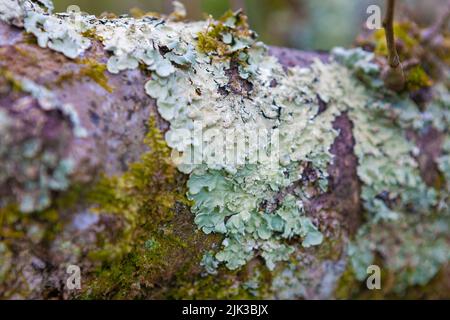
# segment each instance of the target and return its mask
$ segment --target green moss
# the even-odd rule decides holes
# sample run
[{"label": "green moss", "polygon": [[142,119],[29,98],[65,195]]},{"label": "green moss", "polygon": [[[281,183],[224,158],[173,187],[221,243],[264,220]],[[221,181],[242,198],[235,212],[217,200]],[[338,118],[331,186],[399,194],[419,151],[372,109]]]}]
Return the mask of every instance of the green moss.
[{"label": "green moss", "polygon": [[23,87],[21,82],[17,80],[13,73],[9,71],[4,68],[0,68],[0,77],[1,77],[6,80],[6,84],[7,82],[11,87],[11,89],[15,92],[21,92],[23,91]]},{"label": "green moss", "polygon": [[83,76],[91,78],[93,80],[111,94],[113,92],[113,88],[108,84],[108,79],[105,73],[106,73],[107,68],[106,64],[100,63],[94,59],[83,59],[79,62],[87,66],[80,70],[79,75],[83,77]]},{"label": "green moss", "polygon": [[[398,22],[394,24],[394,31],[396,39],[398,51],[401,62],[410,61],[413,59],[420,59],[420,64],[405,71],[406,83],[406,87],[408,91],[413,91],[432,86],[433,82],[430,75],[437,72],[432,70],[433,68],[433,64],[423,60],[421,51],[428,49],[421,46],[420,33],[417,26],[410,22]],[[374,32],[373,39],[375,46],[375,54],[380,56],[387,57],[388,53],[385,36],[385,29],[381,29]]]},{"label": "green moss", "polygon": [[[426,27],[422,28],[410,20],[398,22],[394,23],[394,30],[397,49],[406,76],[408,92],[428,87],[435,83],[445,82],[446,74],[443,70],[444,66],[449,66],[449,59],[450,37],[448,32],[443,30],[440,34],[440,41],[436,41],[431,44],[421,37],[426,33]],[[367,48],[372,48],[376,55],[385,58],[378,61],[383,64],[388,55],[384,29],[380,29],[365,36],[359,37],[357,44]],[[429,54],[430,49],[433,54]]]},{"label": "green moss", "polygon": [[353,297],[358,294],[361,286],[361,282],[357,279],[351,267],[347,267],[344,272],[338,280],[336,288],[334,292],[334,297],[337,299],[348,299]]},{"label": "green moss", "polygon": [[208,276],[196,280],[192,283],[180,282],[180,288],[171,294],[171,298],[176,299],[194,299],[198,300],[213,299],[233,299],[237,300],[242,299],[250,299],[255,298],[248,292],[239,286],[234,277],[223,277],[219,278],[212,276]]},{"label": "green moss", "polygon": [[167,297],[173,299],[194,299],[198,300],[219,299],[244,300],[260,299],[270,297],[271,293],[270,283],[271,285],[272,275],[262,263],[254,266],[250,273],[246,270],[238,271],[232,271],[221,268],[218,275],[205,275],[194,280],[189,279],[179,278],[177,282],[178,286],[177,288],[168,292]]},{"label": "green moss", "polygon": [[88,298],[108,297],[119,298],[129,298],[134,296],[134,289],[137,284],[141,287],[140,295],[151,289],[158,280],[175,276],[178,271],[185,277],[199,264],[202,254],[200,247],[208,245],[208,241],[199,242],[199,235],[189,231],[182,231],[183,228],[192,229],[192,224],[182,222],[191,218],[185,194],[184,181],[170,161],[170,152],[152,117],[149,126],[150,130],[145,140],[150,150],[141,157],[141,161],[130,165],[127,172],[118,177],[103,178],[89,195],[89,201],[95,211],[112,214],[122,219],[121,231],[112,239],[99,239],[100,250],[91,253],[89,258],[105,262],[85,290],[83,297]]},{"label": "green moss", "polygon": [[228,11],[217,21],[210,20],[208,25],[205,30],[198,33],[197,36],[197,49],[199,53],[212,54],[220,56],[232,55],[236,55],[235,49],[236,45],[236,42],[242,41],[242,39],[249,39],[252,35],[247,22],[247,17],[241,12],[236,12]]},{"label": "green moss", "polygon": [[[399,51],[399,55],[402,62],[414,56],[414,50],[419,44],[419,37],[413,24],[409,22],[396,22],[394,25],[394,33],[397,41],[402,42],[402,50]],[[385,29],[380,29],[374,32],[375,50],[375,54],[386,57],[388,54],[387,46],[385,36]]]},{"label": "green moss", "polygon": [[221,23],[216,23],[218,24],[213,24],[209,26],[207,30],[198,34],[197,49],[200,52],[208,54],[217,52],[220,56],[226,53],[226,45],[222,41],[221,37],[221,33],[226,30],[225,26]]},{"label": "green moss", "polygon": [[22,32],[23,36],[23,39],[24,43],[31,45],[36,45],[38,44],[37,39],[33,34],[29,32],[24,31]]},{"label": "green moss", "polygon": [[418,90],[425,87],[429,87],[433,85],[433,82],[421,66],[416,66],[407,71],[406,76],[406,82],[407,88],[409,91],[413,91]]},{"label": "green moss", "polygon": [[81,32],[82,36],[87,38],[100,41],[104,41],[104,38],[99,35],[95,32],[95,28],[90,28],[85,31]]},{"label": "green moss", "polygon": [[[141,161],[130,165],[129,169],[124,175],[117,177],[104,178],[98,183],[93,191],[89,196],[89,201],[93,203],[97,211],[118,215],[125,219],[125,225],[122,243],[125,249],[130,246],[135,228],[146,221],[144,214],[148,214],[154,219],[170,219],[173,214],[173,206],[176,201],[183,202],[184,196],[173,192],[175,174],[175,170],[170,163],[170,154],[160,133],[152,120],[149,125],[151,129],[145,140],[151,151],[143,155]],[[154,203],[158,203],[158,206],[153,206]],[[117,249],[117,245],[112,245]]]},{"label": "green moss", "polygon": [[67,82],[71,82],[78,81],[86,77],[91,79],[94,81],[109,93],[113,93],[113,87],[110,86],[108,82],[108,78],[106,75],[107,68],[106,64],[100,63],[97,60],[89,58],[82,59],[75,59],[78,64],[84,66],[77,72],[69,72],[61,74],[56,81],[57,85],[61,85]]}]

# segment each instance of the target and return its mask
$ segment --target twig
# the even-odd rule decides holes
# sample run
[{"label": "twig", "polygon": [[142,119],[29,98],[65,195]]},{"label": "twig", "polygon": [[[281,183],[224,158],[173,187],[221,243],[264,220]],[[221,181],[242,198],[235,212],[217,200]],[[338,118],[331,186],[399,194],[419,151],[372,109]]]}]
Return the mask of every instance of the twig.
[{"label": "twig", "polygon": [[387,47],[388,49],[388,64],[383,71],[382,76],[385,86],[389,89],[398,92],[402,91],[405,87],[405,77],[402,65],[396,49],[394,30],[393,26],[395,5],[395,0],[387,0],[387,12],[383,24],[385,30]]},{"label": "twig", "polygon": [[395,43],[394,29],[393,26],[394,16],[395,4],[395,0],[388,0],[387,5],[387,12],[383,24],[385,30],[386,38],[388,53],[388,62],[391,68],[396,68],[400,64],[400,60],[397,51]]}]

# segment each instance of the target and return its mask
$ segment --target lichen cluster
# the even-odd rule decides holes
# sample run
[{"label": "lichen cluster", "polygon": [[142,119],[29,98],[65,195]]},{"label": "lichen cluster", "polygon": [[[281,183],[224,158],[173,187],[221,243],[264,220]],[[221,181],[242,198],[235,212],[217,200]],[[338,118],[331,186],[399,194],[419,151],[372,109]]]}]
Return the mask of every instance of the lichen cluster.
[{"label": "lichen cluster", "polygon": [[[172,159],[179,170],[189,175],[187,197],[191,202],[196,225],[206,234],[215,233],[223,235],[222,247],[215,252],[206,252],[201,263],[209,273],[214,274],[221,263],[233,270],[241,268],[256,256],[261,256],[270,270],[274,270],[280,261],[289,261],[294,253],[326,241],[320,225],[314,222],[305,205],[312,198],[329,191],[327,169],[335,157],[329,151],[340,132],[332,127],[336,117],[345,113],[353,124],[354,152],[358,160],[357,174],[362,184],[361,197],[365,215],[365,222],[347,249],[356,278],[362,280],[366,275],[366,267],[375,262],[375,254],[380,254],[386,267],[398,275],[399,291],[409,285],[424,284],[450,259],[449,224],[450,139],[448,130],[450,122],[450,101],[447,87],[435,87],[433,100],[424,108],[419,108],[406,94],[398,95],[383,88],[379,68],[372,54],[359,49],[335,49],[329,64],[317,60],[308,68],[283,68],[249,28],[242,12],[228,13],[218,21],[177,22],[173,15],[169,19],[147,16],[138,19],[127,17],[108,19],[75,13],[51,15],[49,10],[38,9],[26,0],[22,14],[26,30],[35,35],[41,47],[48,47],[72,58],[81,57],[91,44],[90,37],[100,41],[109,55],[106,69],[114,74],[139,67],[150,75],[145,87],[146,93],[156,100],[159,114],[171,125],[164,138],[172,152]],[[445,136],[443,151],[437,163],[444,178],[442,185],[428,185],[421,175],[418,158],[420,151],[408,133],[423,134],[432,126]],[[139,191],[136,207],[126,193],[126,203],[115,197],[108,210],[117,213],[122,210],[137,216],[135,211],[147,206],[145,196]],[[298,296],[298,291],[304,290],[302,283],[294,283],[292,291],[284,285],[286,278],[297,278],[291,261],[274,283],[274,288],[283,287],[283,297]],[[136,177],[136,171],[146,173],[147,168],[137,165],[131,174],[114,181],[116,192],[146,188]],[[23,87],[44,105],[49,99],[44,91],[25,81]],[[157,249],[158,243],[150,234],[144,246],[149,250]],[[0,112],[0,134],[8,125],[8,117]],[[66,113],[71,119],[77,133],[77,119],[72,113]],[[306,183],[306,177],[313,174],[318,178],[312,183]],[[334,283],[340,271],[336,269],[329,281]],[[1,14],[1,20],[9,21],[10,17]],[[249,283],[249,288],[256,288],[258,284]]]},{"label": "lichen cluster", "polygon": [[12,0],[8,0],[10,1],[4,1],[0,2],[0,20],[8,23],[12,23],[15,19],[20,19],[22,15],[22,9],[18,1]]},{"label": "lichen cluster", "polygon": [[[70,104],[60,102],[52,92],[28,79],[12,75],[5,71],[6,77],[11,86],[29,95],[32,100],[22,100],[21,104],[11,106],[9,113],[27,113],[26,106],[35,100],[41,111],[33,111],[35,115],[34,123],[30,123],[30,119],[25,116],[22,122],[11,120],[12,115],[5,111],[0,112],[0,130],[2,134],[2,142],[0,146],[0,156],[3,160],[0,164],[0,183],[5,183],[13,178],[24,186],[22,192],[17,192],[17,201],[22,212],[28,213],[45,209],[51,204],[51,192],[68,190],[69,184],[69,177],[73,172],[74,167],[73,160],[69,154],[61,154],[61,149],[65,148],[54,140],[52,145],[39,137],[49,124],[37,117],[44,113],[51,113],[57,117],[59,113],[67,123],[67,129],[75,138],[84,138],[88,134],[81,124],[77,113]],[[28,130],[27,136],[25,128],[32,125],[34,130]],[[4,207],[7,203],[3,198],[0,202]]]},{"label": "lichen cluster", "polygon": [[[284,243],[284,239],[301,237],[303,246],[319,245],[323,239],[317,228],[305,214],[301,201],[289,195],[271,212],[261,207],[263,201],[275,202],[276,194],[300,178],[302,171],[308,163],[321,179],[318,188],[326,189],[326,168],[331,159],[328,150],[337,134],[332,128],[333,115],[337,112],[331,108],[319,115],[316,93],[320,80],[314,85],[312,80],[324,77],[298,69],[291,70],[292,75],[287,78],[280,64],[273,58],[269,57],[263,45],[255,42],[251,33],[243,22],[241,13],[227,15],[219,24],[212,27],[213,21],[184,24],[146,17],[140,20],[125,18],[105,21],[95,20],[90,17],[71,19],[64,16],[59,17],[63,25],[71,26],[74,19],[84,26],[78,31],[91,30],[102,40],[106,50],[112,53],[107,65],[111,73],[137,68],[140,64],[153,73],[145,88],[147,93],[157,100],[158,110],[164,119],[170,122],[171,127],[166,136],[168,144],[183,156],[177,160],[179,170],[191,174],[188,184],[189,190],[188,197],[195,202],[192,209],[196,216],[196,223],[206,233],[214,232],[226,234],[223,250],[216,254],[217,259],[226,263],[229,268],[235,269],[245,264],[259,251],[266,261],[269,268],[273,269],[277,261],[286,260],[294,249]],[[188,162],[196,143],[201,143],[204,149],[214,150],[217,138],[212,137],[210,141],[195,141],[186,136],[186,131],[193,127],[195,121],[200,124],[201,132],[207,129],[256,131],[267,127],[270,136],[274,132],[280,135],[279,149],[269,141],[245,142],[241,165],[219,156],[220,150],[213,160],[202,162],[197,165]],[[250,82],[252,87],[246,98],[233,92],[226,73],[237,60],[240,78]],[[215,33],[209,32],[209,28],[218,29],[217,36],[223,50],[216,52],[209,49],[204,52],[196,50],[195,43],[205,37],[211,38]],[[266,155],[265,160],[247,164],[252,157],[273,152],[272,157],[282,158],[281,164]],[[52,38],[52,36],[33,29],[28,29],[38,37]],[[77,47],[81,52],[84,48],[80,41],[64,42],[71,49],[75,43],[81,44]],[[77,51],[58,50],[71,57]],[[67,39],[78,39],[67,33]],[[316,117],[320,126],[313,125]],[[38,41],[38,45],[45,46],[45,42]],[[273,95],[265,94],[272,89]],[[303,103],[306,108],[299,108]]]}]

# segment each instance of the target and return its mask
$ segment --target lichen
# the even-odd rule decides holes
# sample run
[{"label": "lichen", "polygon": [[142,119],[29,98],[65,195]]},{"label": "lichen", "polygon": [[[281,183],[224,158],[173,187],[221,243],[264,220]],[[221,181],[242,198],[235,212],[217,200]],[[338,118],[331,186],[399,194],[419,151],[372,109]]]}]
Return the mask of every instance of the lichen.
[{"label": "lichen", "polygon": [[[356,276],[360,280],[364,280],[367,276],[366,267],[375,263],[375,252],[383,256],[383,266],[395,274],[395,285],[393,289],[396,292],[402,292],[408,287],[417,285],[424,286],[436,275],[442,266],[449,261],[450,257],[448,238],[450,222],[448,217],[420,217],[412,215],[404,215],[394,221],[375,223],[369,223],[360,229],[354,245],[350,246],[350,255],[352,259],[352,266]],[[421,226],[415,228],[411,226]]]},{"label": "lichen", "polygon": [[[98,19],[80,14],[54,15],[37,11],[26,11],[25,27],[37,37],[39,45],[59,51],[72,58],[82,55],[91,42],[83,35],[99,40],[110,54],[106,70],[115,74],[124,70],[142,68],[150,75],[144,91],[156,101],[158,113],[171,125],[163,140],[153,132],[147,137],[152,150],[122,176],[103,179],[91,200],[99,210],[123,216],[124,226],[121,243],[107,245],[103,251],[92,253],[92,258],[116,257],[118,262],[101,272],[92,292],[108,291],[109,279],[126,284],[128,290],[134,285],[129,275],[139,266],[151,277],[153,269],[168,266],[163,257],[171,252],[164,243],[169,238],[169,247],[183,246],[183,240],[156,233],[155,222],[143,233],[130,232],[145,221],[144,212],[168,222],[172,216],[174,203],[190,204],[195,223],[205,234],[219,234],[223,236],[222,246],[214,251],[197,252],[195,260],[213,275],[224,265],[229,269],[238,270],[256,257],[262,257],[268,269],[273,270],[285,260],[283,271],[275,279],[272,287],[283,297],[305,296],[304,281],[298,277],[297,265],[306,249],[328,242],[321,227],[306,209],[306,203],[313,197],[328,192],[328,167],[335,159],[330,149],[339,133],[333,126],[336,117],[344,113],[353,124],[354,152],[358,160],[357,174],[362,185],[361,197],[365,222],[349,246],[347,256],[358,279],[364,279],[367,265],[374,262],[377,253],[382,254],[384,266],[396,275],[399,291],[410,285],[426,283],[449,259],[448,222],[449,176],[449,109],[448,88],[442,85],[434,88],[434,99],[424,108],[419,108],[407,94],[398,95],[385,89],[380,78],[380,66],[375,60],[375,55],[358,48],[349,50],[336,47],[328,64],[317,60],[308,68],[284,68],[255,37],[241,12],[230,12],[218,21],[177,22],[185,13],[179,8],[171,17],[144,16],[139,19],[126,17]],[[418,159],[419,149],[407,133],[421,133],[431,126],[436,128],[447,138],[437,163],[446,183],[443,188],[427,185],[422,179]],[[328,297],[343,269],[340,262],[321,265],[330,275],[322,285],[323,295]],[[411,91],[431,85],[420,69],[414,69],[408,74]],[[45,106],[52,100],[45,91],[25,81],[21,86]],[[175,167],[189,176],[185,190],[174,192]],[[417,44],[411,28],[397,30],[409,51]],[[312,191],[304,182],[305,176],[313,172],[318,177]],[[76,128],[77,118],[64,107],[60,109],[69,117]],[[0,129],[8,126],[7,117],[0,115]],[[226,296],[239,295],[240,288],[234,288]],[[162,170],[163,180],[155,181],[154,176]],[[374,54],[384,54],[384,47],[378,46]],[[255,290],[255,278],[245,285]],[[401,52],[403,58],[413,57],[412,52]],[[211,279],[197,282],[201,289]],[[26,153],[33,154],[34,146],[30,143]],[[125,290],[115,295],[122,298]],[[168,164],[169,159],[174,160],[174,166]],[[159,209],[149,203],[159,203]]]},{"label": "lichen", "polygon": [[379,77],[380,71],[380,67],[373,61],[375,56],[374,53],[367,52],[360,48],[356,48],[352,50],[348,50],[341,47],[333,48],[331,53],[336,61],[350,69],[356,77],[367,85],[371,87],[380,89],[383,85],[383,83]]},{"label": "lichen", "polygon": [[89,48],[91,44],[90,40],[80,34],[88,29],[83,19],[79,19],[80,15],[76,14],[54,16],[32,10],[25,10],[24,21],[24,26],[26,31],[35,35],[37,39],[38,45],[44,48],[47,47],[62,53],[68,57],[73,59],[84,53],[85,50]]},{"label": "lichen", "polygon": [[[252,91],[257,92],[255,101],[244,100],[236,95],[222,96],[218,93],[219,88],[228,86],[227,69],[231,68],[231,59],[236,59],[235,54],[216,61],[208,53],[196,52],[194,44],[208,24],[204,22],[183,24],[145,17],[140,20],[125,18],[90,23],[86,28],[94,31],[102,39],[106,50],[113,53],[107,64],[108,70],[114,74],[122,70],[136,68],[141,64],[154,73],[145,88],[147,93],[157,100],[158,110],[163,117],[171,123],[171,129],[166,135],[169,146],[180,152],[184,152],[184,158],[178,160],[178,169],[192,175],[188,185],[190,189],[189,198],[195,201],[193,210],[196,214],[196,222],[203,231],[225,233],[230,236],[224,240],[224,250],[215,256],[232,268],[240,267],[253,257],[258,249],[271,269],[278,260],[286,260],[293,249],[281,240],[299,236],[303,238],[304,247],[320,244],[322,238],[318,230],[304,214],[301,201],[297,203],[288,197],[278,212],[271,212],[261,215],[259,205],[269,197],[274,197],[279,190],[301,178],[301,163],[312,162],[322,180],[321,187],[326,188],[326,166],[331,159],[328,149],[337,133],[332,128],[333,108],[318,116],[317,98],[313,87],[302,89],[303,99],[295,99],[295,93],[287,94],[287,89],[313,80],[314,75],[308,73],[304,70],[292,70],[292,78],[284,79],[283,67],[265,53],[265,48],[260,44],[255,44],[247,27],[243,15],[239,12],[224,17],[219,23],[235,38],[226,40],[232,53],[239,53],[239,72],[252,81]],[[249,144],[251,148],[243,155],[239,165],[223,159],[213,165],[192,165],[185,161],[196,142],[186,142],[183,138],[186,129],[192,126],[194,120],[201,122],[202,129],[216,125],[216,129],[255,130],[262,128],[277,128],[268,132],[270,136],[280,134],[282,166],[268,158],[261,163],[244,163],[266,153],[272,153],[275,158],[278,146],[269,141],[261,141],[261,146]],[[214,190],[218,185],[212,185],[208,191],[204,189],[201,180],[217,180],[224,189]],[[275,98],[262,94],[276,80],[282,85],[275,89]],[[251,63],[261,54],[261,65],[267,64],[259,70]],[[309,121],[317,116],[323,125],[314,128]],[[301,144],[294,142],[300,135],[308,142]],[[294,113],[303,118],[301,122],[294,122]],[[215,148],[215,139],[204,148]],[[308,106],[303,110],[296,110],[303,102]],[[239,108],[238,115],[234,114],[230,108]],[[219,199],[215,199],[218,192],[225,192]],[[217,83],[208,83],[208,78],[214,78]],[[248,209],[243,213],[238,204]],[[221,123],[219,117],[225,119],[227,123]],[[211,199],[205,202],[202,197]]]},{"label": "lichen", "polygon": [[0,3],[0,20],[8,23],[12,23],[13,21],[17,21],[22,17],[22,13],[23,11],[18,0],[1,0]]},{"label": "lichen", "polygon": [[[349,248],[349,254],[357,279],[362,280],[367,276],[366,267],[374,263],[377,252],[383,257],[382,264],[395,275],[395,291],[401,291],[409,286],[426,284],[449,259],[450,245],[448,239],[449,222],[448,217],[448,186],[442,189],[426,185],[421,177],[417,160],[419,150],[406,134],[407,130],[414,130],[419,133],[424,132],[431,126],[437,128],[448,136],[448,115],[450,111],[448,97],[448,90],[437,85],[434,98],[423,111],[406,96],[393,96],[385,92],[381,99],[370,91],[361,95],[352,95],[352,106],[349,113],[354,125],[353,131],[356,142],[355,153],[359,158],[358,175],[363,183],[361,196],[368,220],[358,231],[358,235]],[[449,172],[445,165],[446,154],[444,145],[444,154],[438,161],[442,172]]]},{"label": "lichen", "polygon": [[[21,190],[16,192],[15,196],[22,212],[30,212],[42,210],[50,206],[51,202],[51,192],[67,190],[70,184],[69,179],[74,169],[74,161],[70,155],[62,155],[58,145],[46,146],[41,137],[35,136],[22,137],[20,141],[14,140],[14,129],[26,125],[16,120],[12,121],[7,112],[2,111],[1,116],[2,143],[0,145],[0,156],[2,160],[0,164],[0,181],[3,183],[13,178],[20,183],[27,181]],[[9,81],[21,92],[25,92],[37,101],[39,108],[44,112],[59,111],[68,122],[74,137],[83,139],[87,134],[86,129],[82,127],[77,113],[71,105],[60,102],[52,92],[32,81],[18,76],[9,75]],[[17,169],[21,168],[18,174]]]},{"label": "lichen", "polygon": [[85,138],[87,135],[87,131],[81,124],[78,114],[71,104],[63,103],[59,101],[55,94],[46,88],[26,78],[22,78],[18,80],[23,91],[28,93],[37,100],[42,109],[49,111],[50,110],[56,110],[60,111],[63,115],[69,119],[73,127],[73,132],[76,137],[81,138]]},{"label": "lichen", "polygon": [[233,55],[237,56],[254,43],[255,39],[255,33],[249,29],[245,15],[240,11],[235,12],[229,11],[217,21],[210,18],[206,29],[197,34],[197,50],[202,53],[219,57],[224,56],[229,56]]}]

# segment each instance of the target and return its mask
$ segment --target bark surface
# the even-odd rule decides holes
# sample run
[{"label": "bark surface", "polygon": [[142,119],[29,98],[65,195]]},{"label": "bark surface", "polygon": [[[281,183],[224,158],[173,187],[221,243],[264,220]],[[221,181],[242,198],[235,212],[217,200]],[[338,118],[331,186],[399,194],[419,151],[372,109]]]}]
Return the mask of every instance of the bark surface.
[{"label": "bark surface", "polygon": [[[110,176],[121,175],[150,148],[142,142],[150,129],[148,120],[152,115],[155,119],[154,126],[163,133],[168,130],[168,123],[159,116],[155,101],[145,93],[144,86],[149,77],[149,73],[139,69],[112,74],[102,69],[109,58],[100,42],[94,41],[82,59],[72,60],[57,52],[41,48],[19,28],[0,22],[0,110],[6,111],[15,124],[7,143],[11,149],[34,137],[42,141],[43,148],[51,150],[62,158],[70,155],[75,161],[69,182],[76,190],[77,195],[69,206],[64,205],[57,212],[57,229],[52,221],[29,215],[26,223],[13,217],[9,223],[22,226],[36,225],[43,235],[22,237],[4,232],[1,237],[10,244],[9,271],[15,269],[16,278],[6,272],[0,286],[0,297],[15,298],[71,298],[75,297],[180,298],[189,288],[199,291],[193,297],[208,296],[200,292],[241,282],[256,268],[261,268],[261,261],[255,259],[239,272],[225,272],[208,283],[201,277],[202,269],[192,252],[202,252],[220,242],[220,237],[205,235],[197,231],[188,207],[180,203],[174,218],[170,220],[171,231],[189,244],[190,250],[175,246],[166,250],[164,259],[171,260],[149,274],[141,275],[137,272],[121,275],[130,279],[119,279],[128,285],[126,292],[121,293],[120,285],[103,290],[105,284],[94,277],[94,270],[104,262],[89,259],[89,253],[101,245],[98,238],[101,233],[104,241],[113,241],[123,226],[120,217],[102,214],[95,219],[86,214],[88,194],[82,192],[99,181],[103,175]],[[309,275],[311,292],[306,292],[303,297],[312,298],[337,296],[352,297],[372,295],[350,276],[335,295],[325,291],[325,275],[342,274],[344,267],[341,260],[344,250],[345,239],[351,238],[363,221],[360,198],[361,186],[357,174],[358,161],[353,149],[355,143],[352,131],[353,125],[346,114],[342,114],[334,121],[334,128],[340,132],[331,149],[336,161],[328,168],[330,188],[328,193],[313,198],[307,205],[307,210],[314,219],[318,220],[326,237],[340,240],[320,249],[311,249]],[[88,130],[87,138],[76,137],[66,116],[55,110],[43,110],[34,98],[15,87],[14,78],[18,77],[26,78],[49,89],[64,103],[69,103],[76,109],[82,126]],[[432,130],[414,138],[420,150],[420,169],[426,182],[432,186],[440,177],[435,163],[441,152],[442,136],[437,130]],[[1,158],[2,165],[16,172],[0,184],[0,198],[4,203],[17,201],[33,174],[25,171],[16,157]],[[270,51],[285,67],[308,66],[317,58],[328,62],[328,54],[272,47]],[[444,280],[431,282],[427,290],[411,290],[412,297],[436,297],[436,287],[440,297],[450,294],[447,266],[439,277]],[[65,287],[67,275],[65,267],[69,262],[81,266],[88,274],[83,280],[83,290],[72,292]],[[66,201],[70,192],[52,192],[52,202]],[[184,185],[186,177],[176,172],[176,185]],[[283,190],[279,196],[281,201],[291,190]],[[198,283],[193,289],[185,283]],[[328,106],[322,101],[321,107],[324,111]],[[117,279],[111,270],[109,279]],[[227,75],[233,79],[233,69]],[[228,291],[223,297],[233,296]],[[273,292],[273,297],[283,297]]]}]

